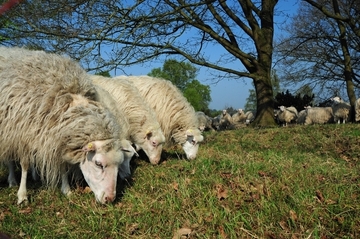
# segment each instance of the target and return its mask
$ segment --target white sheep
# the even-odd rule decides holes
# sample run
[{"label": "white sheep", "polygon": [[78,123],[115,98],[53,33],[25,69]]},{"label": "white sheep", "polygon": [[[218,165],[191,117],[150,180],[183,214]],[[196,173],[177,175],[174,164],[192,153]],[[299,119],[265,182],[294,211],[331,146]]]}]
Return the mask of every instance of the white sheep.
[{"label": "white sheep", "polygon": [[333,112],[331,107],[308,107],[305,109],[306,113],[305,119],[304,121],[304,125],[317,124],[333,123],[334,121]]},{"label": "white sheep", "polygon": [[340,97],[336,96],[337,97],[331,98],[332,103],[333,102],[331,106],[332,108],[334,120],[335,123],[336,121],[339,125],[342,119],[342,123],[346,123],[346,121],[349,121],[350,117],[351,105],[348,103],[342,100]]},{"label": "white sheep", "polygon": [[288,107],[283,106],[279,106],[279,112],[277,112],[277,118],[280,123],[284,126],[286,126],[289,124],[287,123],[295,122],[298,116],[298,112],[295,107],[292,106]]},{"label": "white sheep", "polygon": [[129,124],[129,140],[136,145],[137,150],[142,149],[148,157],[150,162],[153,164],[158,164],[160,160],[163,145],[165,142],[165,137],[162,131],[154,111],[143,98],[137,88],[127,80],[121,77],[115,77],[111,78],[95,75],[90,75],[92,82],[98,87],[102,88],[107,92],[108,92],[115,102],[115,108],[113,107],[112,111],[117,111],[122,112]]},{"label": "white sheep", "polygon": [[[113,114],[121,127],[122,134],[121,135],[122,144],[124,148],[128,149],[126,153],[124,150],[124,160],[119,169],[119,175],[121,179],[128,178],[131,174],[130,162],[134,154],[138,156],[135,150],[131,145],[130,139],[131,133],[131,129],[129,121],[129,117],[127,117],[127,112],[123,111],[119,106],[119,103],[122,104],[122,102],[117,102],[110,94],[110,93],[101,87],[95,84],[94,86],[95,90],[95,94],[94,99],[99,102]],[[92,77],[90,74],[90,80]]]},{"label": "white sheep", "polygon": [[227,111],[225,108],[220,115],[219,118],[219,130],[233,129],[234,126],[232,117],[231,116]]},{"label": "white sheep", "polygon": [[196,113],[198,120],[198,126],[199,130],[203,132],[204,131],[209,130],[214,131],[214,128],[212,126],[212,118],[208,116],[203,112],[201,111],[197,111]]},{"label": "white sheep", "polygon": [[355,103],[355,122],[359,122],[360,120],[360,98],[356,100]]},{"label": "white sheep", "polygon": [[248,124],[249,124],[254,121],[256,113],[253,111],[248,111],[245,113],[246,119],[245,123]]},{"label": "white sheep", "polygon": [[27,201],[26,179],[29,166],[33,165],[39,172],[48,187],[54,187],[61,179],[62,183],[61,189],[64,194],[68,195],[70,191],[67,175],[67,167],[78,163],[86,181],[94,193],[96,200],[102,203],[112,202],[116,196],[116,188],[118,169],[124,158],[121,140],[121,130],[114,116],[97,102],[90,99],[95,92],[86,72],[75,62],[68,58],[39,51],[33,52],[20,48],[12,48],[0,47],[0,139],[2,146],[0,153],[0,161],[5,162],[12,160],[19,161],[22,172],[20,186],[18,192],[18,204]]},{"label": "white sheep", "polygon": [[241,109],[236,110],[238,111],[232,115],[232,121],[235,123],[245,123],[247,118],[247,116],[245,114],[244,110],[240,108]]},{"label": "white sheep", "polygon": [[232,115],[232,120],[234,124],[240,123],[241,124],[249,124],[255,119],[255,115],[253,111],[249,111],[245,112],[244,111],[243,109],[238,109],[238,111]]},{"label": "white sheep", "polygon": [[298,113],[298,117],[296,121],[297,124],[303,125],[305,121],[307,112],[306,110],[307,108],[311,108],[311,106],[305,106],[303,110],[302,110]]},{"label": "white sheep", "polygon": [[201,132],[198,128],[198,121],[194,109],[177,87],[170,82],[170,81],[158,78],[146,76],[124,76],[124,78],[130,81],[139,91],[151,108],[153,108],[156,114],[158,121],[165,136],[165,145],[168,146],[175,144],[180,144],[185,152],[187,159],[195,159],[198,149],[199,143],[203,141],[203,137]]}]

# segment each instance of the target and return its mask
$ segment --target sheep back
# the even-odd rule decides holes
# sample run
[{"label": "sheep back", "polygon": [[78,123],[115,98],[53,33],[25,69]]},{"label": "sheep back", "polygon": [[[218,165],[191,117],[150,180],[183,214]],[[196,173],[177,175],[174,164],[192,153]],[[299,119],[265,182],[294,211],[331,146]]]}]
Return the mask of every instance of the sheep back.
[{"label": "sheep back", "polygon": [[158,78],[146,76],[129,76],[125,78],[130,81],[139,91],[146,101],[155,112],[158,120],[165,136],[167,146],[174,144],[184,144],[187,140],[187,132],[191,131],[196,142],[200,142],[204,139],[198,127],[198,120],[194,109],[177,87],[170,82],[170,81]]},{"label": "sheep back", "polygon": [[304,125],[317,124],[333,123],[334,121],[334,119],[332,109],[331,107],[312,107],[306,109],[306,115],[304,123]]}]

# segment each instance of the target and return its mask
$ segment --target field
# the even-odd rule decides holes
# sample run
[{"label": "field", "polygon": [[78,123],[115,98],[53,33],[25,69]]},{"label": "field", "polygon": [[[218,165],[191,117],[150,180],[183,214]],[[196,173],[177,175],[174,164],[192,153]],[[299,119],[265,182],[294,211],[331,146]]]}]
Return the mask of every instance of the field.
[{"label": "field", "polygon": [[163,161],[160,165],[152,166],[141,157],[132,161],[133,178],[120,184],[116,201],[110,205],[103,205],[96,203],[93,193],[83,186],[75,186],[72,196],[68,198],[61,194],[60,189],[49,190],[29,179],[28,185],[29,205],[16,206],[17,188],[8,188],[6,180],[7,174],[6,169],[0,169],[0,232],[5,232],[13,238],[154,238],[164,239],[169,238],[263,238],[278,239],[317,238],[321,239],[340,238],[360,238],[360,124],[337,125],[332,124],[317,126],[295,126],[264,129],[245,128],[237,130],[218,132],[205,132],[205,141],[200,147],[197,160],[189,161],[184,160],[180,148],[170,149],[163,153]]}]

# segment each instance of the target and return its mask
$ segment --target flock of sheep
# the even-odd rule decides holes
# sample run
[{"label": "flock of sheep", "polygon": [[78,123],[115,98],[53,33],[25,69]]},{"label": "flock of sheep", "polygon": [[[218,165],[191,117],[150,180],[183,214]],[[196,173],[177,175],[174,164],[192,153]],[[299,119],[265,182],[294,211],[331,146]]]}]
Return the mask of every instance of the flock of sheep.
[{"label": "flock of sheep", "polygon": [[[27,176],[29,169],[38,173],[44,183],[49,187],[54,187],[61,181],[61,191],[66,195],[72,194],[69,182],[69,172],[79,167],[85,180],[95,195],[96,200],[102,203],[109,203],[115,200],[116,194],[117,176],[123,179],[131,176],[130,161],[140,149],[146,154],[151,164],[159,164],[161,157],[161,153],[164,148],[177,144],[182,146],[188,160],[196,158],[199,145],[203,140],[202,132],[206,130],[225,130],[246,126],[254,120],[255,112],[239,110],[231,116],[225,109],[219,116],[212,118],[201,112],[196,112],[177,87],[167,80],[146,76],[118,76],[111,78],[88,74],[78,63],[69,58],[55,54],[15,47],[0,47],[0,140],[3,146],[0,152],[0,163],[7,166],[9,170],[8,181],[10,186],[17,185],[14,166],[17,162],[21,168],[21,176],[18,194],[18,205],[27,201]],[[286,125],[290,123],[309,124],[348,121],[351,106],[336,96],[331,107],[310,107],[299,112],[293,107],[281,107],[273,113],[280,124]],[[360,113],[355,116],[360,121]],[[360,105],[359,99],[356,105]]]},{"label": "flock of sheep", "polygon": [[243,127],[249,125],[255,118],[255,112],[251,111],[246,111],[246,112],[242,109],[238,109],[235,113],[231,115],[226,109],[224,109],[221,114],[213,118],[200,111],[197,111],[196,114],[198,118],[199,126],[198,126],[201,131],[217,131],[235,129]]},{"label": "flock of sheep", "polygon": [[0,47],[0,139],[3,147],[0,153],[0,162],[9,168],[8,182],[10,186],[17,185],[14,172],[14,166],[17,162],[21,168],[21,176],[18,194],[18,205],[27,201],[26,179],[29,169],[36,170],[47,187],[54,187],[61,181],[61,190],[66,196],[71,193],[69,182],[69,172],[75,167],[80,169],[85,180],[94,193],[97,201],[107,203],[114,201],[116,194],[117,177],[125,178],[131,175],[130,160],[139,150],[143,150],[152,164],[159,164],[162,148],[177,144],[181,145],[188,160],[196,157],[199,145],[203,140],[203,133],[199,130],[198,119],[194,109],[178,89],[170,81],[146,76],[121,76],[109,78],[88,74],[78,63],[66,57],[42,51],[32,51],[16,47]]},{"label": "flock of sheep", "polygon": [[[292,124],[308,125],[313,124],[338,123],[345,123],[350,121],[351,106],[349,103],[345,102],[339,97],[331,98],[332,104],[328,107],[312,107],[308,106],[299,112],[295,107],[291,106],[289,107],[281,106],[277,109],[274,109],[274,117],[277,123],[281,126],[286,126],[291,123]],[[254,120],[256,112],[250,111],[245,111],[242,109],[238,109],[236,113],[230,114],[225,108],[221,114],[213,118],[200,111],[196,112],[199,123],[199,129],[202,131],[210,130],[212,131],[217,130],[237,129],[248,125]],[[360,121],[360,97],[355,104],[355,120],[356,122]]]},{"label": "flock of sheep", "polygon": [[[279,109],[274,110],[274,114],[275,118],[280,125],[286,126],[290,123],[294,123],[302,125],[318,124],[333,123],[345,123],[350,121],[351,113],[351,105],[343,100],[339,97],[330,98],[332,102],[331,106],[325,107],[312,107],[308,106],[304,109],[298,112],[296,108],[291,106],[290,107],[280,106],[279,105]],[[360,99],[358,99],[355,104],[355,121],[360,121]]]}]

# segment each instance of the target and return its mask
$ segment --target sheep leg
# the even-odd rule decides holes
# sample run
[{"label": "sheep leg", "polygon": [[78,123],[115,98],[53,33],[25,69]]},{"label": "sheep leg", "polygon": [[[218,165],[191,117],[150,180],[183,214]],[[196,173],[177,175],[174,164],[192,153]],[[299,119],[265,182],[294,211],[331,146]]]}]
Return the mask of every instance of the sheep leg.
[{"label": "sheep leg", "polygon": [[32,177],[33,181],[39,181],[40,179],[39,175],[37,171],[36,167],[32,166],[31,169]]},{"label": "sheep leg", "polygon": [[18,195],[18,205],[22,204],[23,203],[27,204],[28,201],[27,196],[26,181],[27,183],[27,176],[29,165],[27,162],[22,162],[21,165],[21,169],[22,169],[20,185],[17,195]]},{"label": "sheep leg", "polygon": [[61,168],[61,179],[62,181],[61,190],[64,195],[69,196],[71,195],[71,190],[68,177],[68,170],[66,169],[66,165],[62,165]]},{"label": "sheep leg", "polygon": [[15,164],[13,160],[12,160],[10,161],[9,161],[7,165],[8,165],[9,175],[8,174],[8,179],[9,187],[14,187],[18,185],[15,177]]}]

